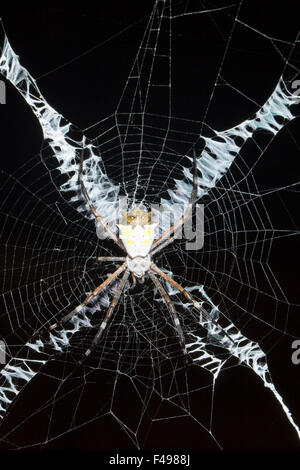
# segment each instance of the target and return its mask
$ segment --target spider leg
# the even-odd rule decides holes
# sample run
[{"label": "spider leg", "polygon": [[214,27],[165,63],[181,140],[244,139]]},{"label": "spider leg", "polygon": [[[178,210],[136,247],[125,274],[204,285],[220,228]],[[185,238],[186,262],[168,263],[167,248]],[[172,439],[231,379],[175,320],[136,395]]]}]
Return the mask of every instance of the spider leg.
[{"label": "spider leg", "polygon": [[149,270],[148,273],[153,282],[156,286],[164,298],[173,318],[173,321],[178,333],[179,338],[182,350],[185,355],[187,354],[184,335],[183,332],[179,319],[174,306],[170,298],[160,282],[154,274]]},{"label": "spider leg", "polygon": [[97,214],[97,212],[94,206],[91,201],[84,183],[83,176],[83,155],[82,153],[80,164],[80,169],[79,178],[82,192],[86,201],[88,204],[94,216],[107,232],[109,235],[122,250],[125,251],[123,243],[121,241],[105,222],[101,216]]},{"label": "spider leg", "polygon": [[101,261],[99,262],[106,261],[125,261],[126,258],[124,257],[97,257],[97,261]]},{"label": "spider leg", "polygon": [[150,268],[162,277],[173,286],[182,293],[183,293],[186,298],[192,303],[197,310],[201,312],[207,321],[211,322],[220,329],[221,329],[225,336],[234,344],[233,340],[228,334],[211,316],[200,304],[200,303],[195,300],[188,291],[184,288],[178,283],[171,278],[161,270],[154,264],[153,263],[150,267]]},{"label": "spider leg", "polygon": [[[189,203],[187,208],[185,212],[181,218],[168,230],[161,235],[158,239],[153,242],[152,246],[152,250],[159,245],[161,245],[162,241],[169,237],[173,233],[178,231],[184,223],[187,218],[192,210],[197,197],[198,187],[197,161],[196,153],[194,148],[193,155],[194,153],[193,164],[193,170],[194,174],[193,181],[193,189]],[[154,251],[156,252],[163,247],[159,246],[160,247]]]},{"label": "spider leg", "polygon": [[80,312],[85,305],[92,299],[96,296],[105,288],[117,277],[126,269],[126,263],[123,263],[123,264],[91,293],[84,301],[68,314],[64,317],[58,322],[50,326],[49,331],[50,329],[50,331],[58,326],[62,325],[69,320],[76,314]]},{"label": "spider leg", "polygon": [[112,301],[102,322],[98,330],[98,331],[93,340],[90,347],[86,350],[85,354],[86,358],[91,352],[97,344],[106,327],[109,320],[116,306],[129,275],[129,270],[126,270],[122,277],[118,287]]}]

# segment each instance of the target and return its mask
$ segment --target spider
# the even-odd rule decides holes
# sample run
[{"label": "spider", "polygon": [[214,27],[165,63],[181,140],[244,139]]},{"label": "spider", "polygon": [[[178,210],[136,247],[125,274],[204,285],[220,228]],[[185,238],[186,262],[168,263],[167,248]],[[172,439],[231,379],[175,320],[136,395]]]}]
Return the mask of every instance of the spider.
[{"label": "spider", "polygon": [[193,159],[193,188],[188,205],[183,215],[155,241],[155,230],[158,223],[151,223],[151,213],[141,204],[134,205],[123,217],[122,224],[117,224],[119,231],[119,237],[114,233],[97,212],[89,196],[84,182],[83,169],[83,157],[81,158],[79,174],[80,188],[85,200],[94,216],[115,243],[125,252],[126,256],[120,257],[98,257],[97,261],[101,262],[110,261],[123,263],[106,279],[79,305],[59,321],[50,326],[50,331],[57,327],[62,326],[85,307],[91,300],[97,296],[115,279],[122,275],[120,282],[111,303],[89,348],[85,352],[83,356],[87,357],[97,345],[115,309],[130,274],[132,278],[132,287],[136,287],[136,280],[143,284],[145,280],[145,275],[148,275],[162,296],[169,310],[176,329],[183,354],[187,354],[184,334],[177,314],[174,305],[159,279],[162,278],[184,295],[193,306],[197,310],[203,315],[206,320],[213,323],[233,342],[231,338],[203,307],[186,289],[160,269],[151,259],[154,255],[174,241],[179,230],[191,213],[197,198],[198,182],[196,154],[194,150]]}]

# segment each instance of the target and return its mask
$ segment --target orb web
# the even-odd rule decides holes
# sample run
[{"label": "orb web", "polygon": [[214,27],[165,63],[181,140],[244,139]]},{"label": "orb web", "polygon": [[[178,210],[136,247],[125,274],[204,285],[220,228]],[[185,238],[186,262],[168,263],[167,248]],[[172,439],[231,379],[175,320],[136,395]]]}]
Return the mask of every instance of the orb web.
[{"label": "orb web", "polygon": [[[300,417],[296,407],[297,367],[291,360],[293,341],[299,337],[298,309],[293,259],[298,231],[296,221],[298,135],[297,96],[292,89],[299,75],[299,42],[296,29],[288,33],[275,15],[261,27],[249,2],[233,5],[226,1],[216,8],[196,2],[156,1],[151,12],[113,38],[112,70],[119,55],[117,49],[129,30],[132,43],[119,95],[111,114],[99,118],[100,110],[90,111],[95,118],[81,127],[78,120],[59,113],[50,103],[42,77],[35,79],[4,33],[0,69],[14,98],[19,93],[27,103],[18,104],[28,119],[28,104],[41,129],[35,154],[14,169],[1,171],[1,281],[2,285],[1,334],[5,343],[6,361],[1,370],[0,407],[2,448],[115,448],[116,444],[124,448],[237,448],[298,447]],[[177,290],[164,283],[181,322],[189,355],[183,356],[177,333],[163,299],[149,279],[134,289],[127,285],[107,329],[93,353],[81,364],[82,355],[89,346],[120,282],[116,281],[64,325],[49,332],[49,327],[74,309],[118,266],[113,262],[97,263],[98,256],[121,256],[120,250],[111,240],[97,236],[95,220],[80,191],[79,172],[82,158],[84,179],[91,200],[102,217],[117,231],[114,217],[121,195],[133,203],[160,204],[162,208],[176,207],[175,218],[187,207],[192,188],[192,157],[197,152],[198,202],[204,205],[203,248],[193,249],[193,240],[179,239],[155,255],[156,264],[191,293],[223,328],[203,319]],[[161,218],[159,236],[166,230],[168,218]],[[57,73],[55,69],[46,73],[48,84]],[[92,79],[94,61],[84,73]],[[13,148],[7,138],[7,155],[13,155]],[[248,75],[258,62],[260,73]],[[12,111],[5,107],[2,111],[7,120]],[[97,51],[97,61],[101,62],[102,48]],[[197,235],[197,220],[192,221]]]}]

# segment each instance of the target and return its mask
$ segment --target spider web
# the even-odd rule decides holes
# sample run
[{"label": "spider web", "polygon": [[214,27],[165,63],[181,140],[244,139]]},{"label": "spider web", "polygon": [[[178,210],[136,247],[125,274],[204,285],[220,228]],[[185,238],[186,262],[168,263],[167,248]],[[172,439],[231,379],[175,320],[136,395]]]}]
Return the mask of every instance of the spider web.
[{"label": "spider web", "polygon": [[[292,84],[299,78],[299,54],[298,25],[291,22],[291,10],[265,12],[254,2],[171,2],[159,0],[128,11],[120,2],[100,7],[94,15],[65,12],[58,20],[56,9],[48,11],[51,26],[72,18],[64,36],[56,39],[35,25],[25,47],[15,32],[15,17],[4,11],[5,27],[0,68],[7,82],[7,105],[2,107],[4,160],[1,176],[1,337],[5,340],[7,361],[1,371],[0,408],[2,449],[39,447],[43,449],[82,448],[173,448],[295,448],[299,447],[298,368],[292,361],[292,343],[299,335],[296,262],[297,161],[299,150],[297,103]],[[48,328],[79,305],[119,264],[96,262],[97,256],[121,256],[119,248],[110,240],[97,237],[95,221],[81,193],[78,177],[81,156],[83,160],[83,175],[90,198],[100,214],[116,230],[114,215],[121,195],[131,201],[177,208],[175,219],[186,208],[192,189],[191,159],[195,150],[199,174],[198,202],[204,205],[204,247],[196,250],[188,247],[183,237],[153,256],[157,265],[189,291],[225,330],[203,320],[180,293],[164,283],[180,318],[188,350],[188,358],[183,357],[177,334],[165,303],[149,279],[132,290],[128,284],[99,345],[82,365],[79,361],[95,335],[120,281],[115,282],[63,327],[48,332]],[[71,45],[64,41],[68,35],[75,38],[79,23],[84,33]],[[158,234],[166,230],[168,218],[162,218]],[[30,23],[29,17],[20,15],[19,24]],[[101,33],[95,25],[101,21]],[[231,344],[224,331],[234,340]]]}]

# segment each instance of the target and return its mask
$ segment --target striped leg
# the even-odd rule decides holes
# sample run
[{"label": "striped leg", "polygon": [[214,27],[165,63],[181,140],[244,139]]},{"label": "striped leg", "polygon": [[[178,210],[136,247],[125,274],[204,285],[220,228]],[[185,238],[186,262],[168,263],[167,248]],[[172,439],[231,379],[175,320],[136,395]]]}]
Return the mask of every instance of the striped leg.
[{"label": "striped leg", "polygon": [[126,257],[97,257],[97,261],[101,261],[99,262],[106,261],[125,261],[126,259]]},{"label": "striped leg", "polygon": [[49,330],[52,331],[51,330],[55,328],[59,325],[60,326],[62,325],[69,320],[76,314],[80,312],[85,305],[92,299],[96,296],[105,288],[117,277],[126,269],[126,263],[123,263],[119,268],[102,283],[79,305],[62,319],[58,322],[50,326]]},{"label": "striped leg", "polygon": [[173,286],[182,293],[183,293],[186,298],[193,304],[196,309],[202,313],[204,317],[207,321],[212,323],[223,332],[226,337],[234,344],[233,340],[228,334],[211,316],[200,304],[200,303],[193,298],[190,293],[179,284],[162,271],[154,264],[152,264],[150,268],[162,277]]},{"label": "striped leg", "polygon": [[93,340],[90,347],[86,350],[85,355],[86,356],[88,356],[97,344],[102,335],[113,312],[116,306],[129,275],[129,272],[130,271],[126,270],[121,280],[113,299],[101,324],[98,331]]},{"label": "striped leg", "polygon": [[183,332],[179,319],[174,306],[170,298],[160,282],[154,274],[150,271],[148,271],[148,273],[150,277],[164,298],[173,318],[173,321],[177,330],[182,350],[185,355],[187,354],[184,335]]}]

